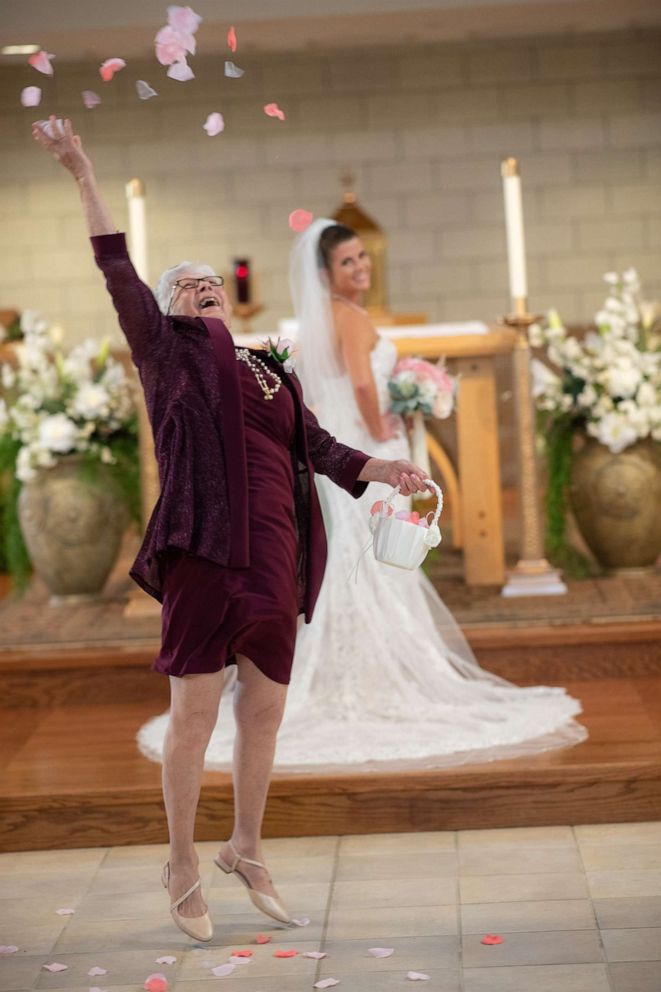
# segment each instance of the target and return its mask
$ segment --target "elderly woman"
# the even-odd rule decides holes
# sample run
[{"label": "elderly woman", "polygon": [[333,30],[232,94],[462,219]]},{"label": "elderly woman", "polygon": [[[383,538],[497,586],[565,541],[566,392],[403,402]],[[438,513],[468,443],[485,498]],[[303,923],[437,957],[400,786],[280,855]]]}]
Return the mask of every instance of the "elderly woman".
[{"label": "elderly woman", "polygon": [[163,788],[171,850],[162,878],[170,893],[172,917],[181,930],[197,940],[211,940],[213,927],[202,896],[193,839],[205,750],[217,716],[226,664],[236,662],[234,780],[235,821],[231,838],[221,845],[215,864],[242,880],[254,905],[272,918],[288,924],[291,917],[278,897],[261,857],[261,830],[278,728],[281,722],[292,663],[298,614],[311,618],[324,573],[327,547],[313,473],[322,473],[357,498],[371,480],[400,486],[405,494],[423,490],[422,471],[406,460],[380,460],[336,442],[304,404],[300,383],[270,352],[236,348],[228,331],[231,309],[220,277],[208,267],[185,262],[162,275],[157,300],[135,273],[124,242],[98,192],[93,169],[69,120],[61,121],[34,124],[33,136],[76,180],[95,254],[140,374],[155,442],[162,491],[130,575],[162,604],[162,644],[154,669],[170,676],[171,714],[163,762]]}]

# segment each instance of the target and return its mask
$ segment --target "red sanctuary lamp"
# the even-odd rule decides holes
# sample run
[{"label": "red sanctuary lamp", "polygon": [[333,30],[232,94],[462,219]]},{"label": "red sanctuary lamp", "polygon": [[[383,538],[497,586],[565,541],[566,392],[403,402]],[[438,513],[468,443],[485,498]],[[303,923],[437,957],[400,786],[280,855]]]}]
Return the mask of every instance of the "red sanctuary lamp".
[{"label": "red sanctuary lamp", "polygon": [[261,304],[254,302],[253,285],[250,260],[246,258],[234,258],[233,264],[234,313],[241,321],[241,333],[249,335],[253,332],[249,323],[252,317],[256,316],[263,308]]}]

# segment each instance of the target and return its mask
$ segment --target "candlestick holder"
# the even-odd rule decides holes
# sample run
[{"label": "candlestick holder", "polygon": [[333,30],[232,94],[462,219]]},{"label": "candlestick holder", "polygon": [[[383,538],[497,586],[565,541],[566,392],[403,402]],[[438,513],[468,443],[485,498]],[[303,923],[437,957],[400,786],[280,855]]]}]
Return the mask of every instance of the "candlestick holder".
[{"label": "candlestick holder", "polygon": [[516,335],[513,358],[514,387],[518,438],[518,459],[520,518],[520,557],[500,594],[505,597],[560,595],[568,591],[559,571],[551,566],[544,556],[543,536],[538,501],[538,484],[535,439],[535,415],[532,394],[532,380],[528,329],[538,318],[528,311],[526,297],[514,298],[513,312],[500,320],[503,324],[515,329]]},{"label": "candlestick holder", "polygon": [[259,303],[235,303],[233,306],[233,313],[241,320],[241,329],[240,333],[244,335],[249,335],[253,334],[252,328],[250,322],[255,316],[264,310],[264,306]]}]

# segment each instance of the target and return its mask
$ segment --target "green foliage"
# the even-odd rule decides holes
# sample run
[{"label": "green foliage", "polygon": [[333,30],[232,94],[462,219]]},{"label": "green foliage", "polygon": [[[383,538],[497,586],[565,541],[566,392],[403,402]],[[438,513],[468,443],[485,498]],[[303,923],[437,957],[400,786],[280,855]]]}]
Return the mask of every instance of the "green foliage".
[{"label": "green foliage", "polygon": [[578,426],[571,414],[553,415],[539,415],[538,424],[545,439],[545,446],[548,468],[548,483],[546,495],[546,529],[545,542],[547,555],[552,564],[562,569],[570,578],[584,578],[593,573],[589,560],[568,542],[567,535],[568,493],[572,463],[573,439]]}]

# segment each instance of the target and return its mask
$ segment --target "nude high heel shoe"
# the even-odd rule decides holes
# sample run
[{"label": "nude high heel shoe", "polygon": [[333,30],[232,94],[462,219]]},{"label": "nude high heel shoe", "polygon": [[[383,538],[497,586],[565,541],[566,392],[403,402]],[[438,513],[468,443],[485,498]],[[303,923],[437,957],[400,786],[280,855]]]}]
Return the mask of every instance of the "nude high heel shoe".
[{"label": "nude high heel shoe", "polygon": [[214,863],[226,874],[235,874],[246,887],[250,898],[255,907],[266,915],[282,923],[291,924],[293,920],[284,905],[275,898],[259,891],[254,888],[246,876],[239,870],[238,865],[242,862],[267,870],[261,862],[239,855],[231,841],[227,842],[234,856],[231,864],[226,863],[219,855],[214,859]]},{"label": "nude high heel shoe", "polygon": [[[195,940],[208,943],[213,937],[213,924],[208,912],[198,917],[185,917],[179,914],[178,909],[189,896],[201,886],[200,878],[179,898],[171,904],[170,909],[173,921],[180,930]],[[162,879],[163,886],[168,889],[170,874],[170,866],[168,861],[163,868]]]}]

